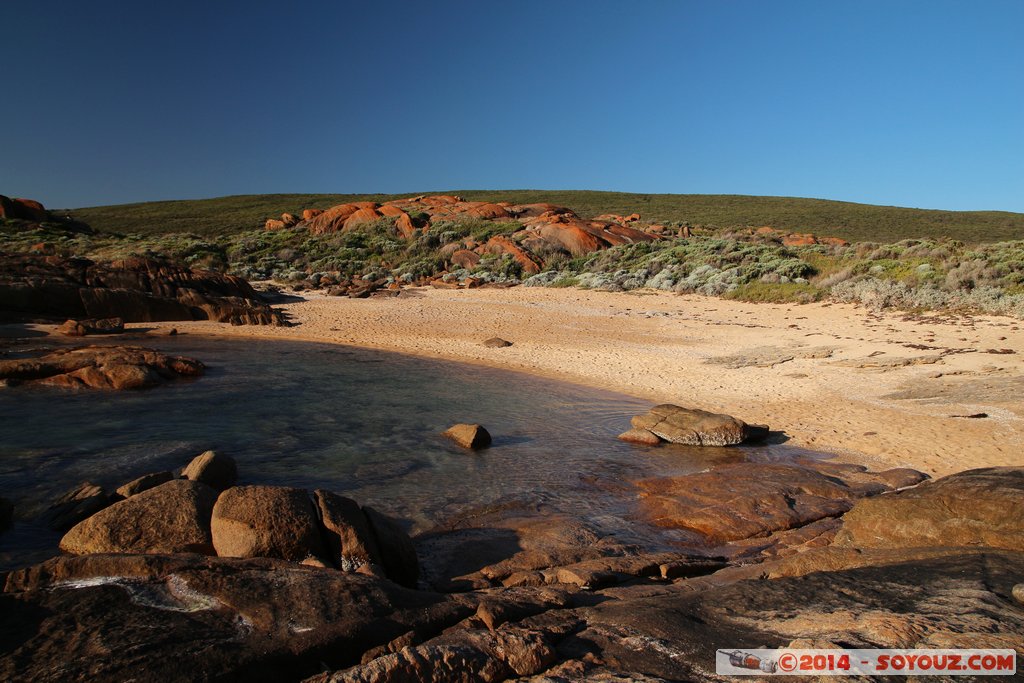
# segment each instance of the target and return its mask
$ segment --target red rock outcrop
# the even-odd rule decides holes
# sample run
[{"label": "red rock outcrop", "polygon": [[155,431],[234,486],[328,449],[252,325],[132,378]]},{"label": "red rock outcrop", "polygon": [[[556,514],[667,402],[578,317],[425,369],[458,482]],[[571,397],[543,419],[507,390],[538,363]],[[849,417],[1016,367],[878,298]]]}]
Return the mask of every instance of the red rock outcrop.
[{"label": "red rock outcrop", "polygon": [[18,198],[9,198],[0,194],[0,218],[19,220],[36,221],[36,222],[45,221],[49,218],[49,214],[41,203],[35,200]]},{"label": "red rock outcrop", "polygon": [[541,268],[537,260],[522,248],[515,244],[512,240],[507,237],[501,236],[496,236],[491,238],[483,248],[486,253],[497,255],[507,254],[512,256],[519,265],[524,274],[535,274],[540,272]]},{"label": "red rock outcrop", "polygon": [[[465,201],[457,196],[440,195],[407,198],[383,203],[361,202],[338,205],[306,219],[312,234],[319,234],[351,230],[364,223],[384,217],[395,217],[397,234],[407,239],[423,231],[429,231],[433,222],[466,220],[521,223],[525,234],[514,242],[503,236],[492,238],[483,248],[476,248],[477,260],[481,253],[513,255],[525,274],[534,274],[542,268],[545,254],[560,252],[577,256],[616,245],[660,239],[659,235],[639,228],[639,213],[628,216],[607,215],[593,220],[582,219],[568,208],[546,203],[517,205],[501,202]],[[458,267],[471,268],[476,265],[472,258],[461,253],[452,263]],[[474,249],[474,245],[464,244],[466,251]],[[420,217],[413,221],[412,214]]]}]

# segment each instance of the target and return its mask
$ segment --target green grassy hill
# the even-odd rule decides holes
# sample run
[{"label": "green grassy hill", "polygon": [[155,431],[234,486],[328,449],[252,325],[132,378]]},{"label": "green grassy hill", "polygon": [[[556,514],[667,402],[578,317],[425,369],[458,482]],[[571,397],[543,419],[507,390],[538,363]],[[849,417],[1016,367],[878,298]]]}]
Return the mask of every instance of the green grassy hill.
[{"label": "green grassy hill", "polygon": [[[1024,214],[992,211],[965,212],[900,208],[815,199],[729,195],[633,194],[612,192],[519,190],[507,191],[444,191],[470,199],[522,203],[547,202],[570,207],[584,218],[606,213],[640,213],[645,220],[656,222],[680,221],[695,225],[724,228],[766,225],[793,232],[811,232],[859,241],[888,242],[920,237],[949,237],[972,243],[1024,239]],[[299,213],[303,208],[324,208],[351,201],[384,201],[414,195],[282,194],[233,196],[211,199],[152,202],[74,209],[70,214],[104,232],[155,234],[182,232],[208,236],[233,234],[259,228],[265,220],[285,212]]]}]

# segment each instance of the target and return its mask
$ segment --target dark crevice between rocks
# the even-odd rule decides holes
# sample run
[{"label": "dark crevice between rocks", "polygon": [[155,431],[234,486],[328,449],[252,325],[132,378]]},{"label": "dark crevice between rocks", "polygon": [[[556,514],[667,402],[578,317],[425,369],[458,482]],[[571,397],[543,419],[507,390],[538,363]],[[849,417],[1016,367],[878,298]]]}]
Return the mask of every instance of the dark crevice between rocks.
[{"label": "dark crevice between rocks", "polygon": [[337,545],[340,547],[340,539],[335,543],[334,539],[338,538],[336,534],[330,531],[325,525],[322,511],[313,492],[308,497],[309,502],[312,507],[321,547],[324,551],[324,557],[317,558],[321,560],[329,567],[340,571],[340,568],[334,560],[332,549]]}]

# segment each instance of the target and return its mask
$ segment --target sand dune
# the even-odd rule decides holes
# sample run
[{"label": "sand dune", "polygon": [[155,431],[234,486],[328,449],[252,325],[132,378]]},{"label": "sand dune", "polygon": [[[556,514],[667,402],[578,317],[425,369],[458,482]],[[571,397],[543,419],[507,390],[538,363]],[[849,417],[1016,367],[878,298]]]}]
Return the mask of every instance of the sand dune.
[{"label": "sand dune", "polygon": [[[235,327],[207,322],[157,324],[196,334],[273,337],[348,344],[451,359],[544,375],[648,398],[728,413],[784,431],[794,445],[836,453],[840,458],[875,466],[911,466],[937,476],[980,466],[1021,464],[1024,406],[1021,398],[1024,339],[1018,321],[1008,318],[930,314],[876,313],[850,305],[830,304],[792,305],[749,304],[718,299],[653,292],[620,293],[519,287],[512,289],[441,290],[412,288],[396,298],[347,299],[303,292],[304,301],[284,305],[297,327]],[[509,348],[486,348],[481,342],[496,335],[514,342]],[[959,417],[983,413],[988,417]]]}]

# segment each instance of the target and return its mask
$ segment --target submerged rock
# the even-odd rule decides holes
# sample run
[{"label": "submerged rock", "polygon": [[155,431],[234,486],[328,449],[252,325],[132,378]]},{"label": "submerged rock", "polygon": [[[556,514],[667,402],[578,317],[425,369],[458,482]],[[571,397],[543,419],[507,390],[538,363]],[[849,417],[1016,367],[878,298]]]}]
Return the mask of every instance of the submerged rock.
[{"label": "submerged rock", "polygon": [[739,444],[745,441],[763,439],[768,435],[768,427],[763,425],[750,425],[734,417],[696,409],[686,408],[670,404],[661,404],[651,409],[648,413],[634,417],[631,422],[635,430],[646,430],[663,440],[672,443],[700,446],[725,446]]},{"label": "submerged rock", "polygon": [[217,493],[207,485],[183,480],[173,480],[137,494],[103,509],[74,526],[60,541],[60,550],[75,555],[101,553],[190,553],[213,554],[213,546],[211,542],[210,519]]},{"label": "submerged rock", "polygon": [[59,349],[35,358],[0,361],[0,379],[18,382],[38,382],[61,387],[124,390],[149,388],[177,378],[200,376],[206,369],[200,361],[191,358],[169,356],[152,349],[130,346],[87,346],[68,349]]},{"label": "submerged rock", "polygon": [[643,445],[657,445],[662,443],[662,439],[652,432],[646,429],[633,428],[619,435],[618,439],[629,443],[633,443]]},{"label": "submerged rock", "polygon": [[235,460],[230,456],[210,450],[198,455],[182,470],[182,478],[203,483],[219,491],[223,491],[233,485],[237,477],[237,466]]},{"label": "submerged rock", "polygon": [[489,433],[483,426],[476,424],[465,424],[461,423],[453,426],[441,434],[447,437],[455,442],[462,447],[470,449],[480,449],[488,447],[492,441]]}]

